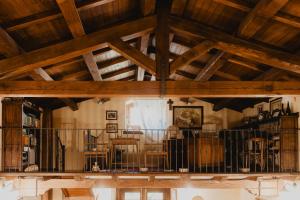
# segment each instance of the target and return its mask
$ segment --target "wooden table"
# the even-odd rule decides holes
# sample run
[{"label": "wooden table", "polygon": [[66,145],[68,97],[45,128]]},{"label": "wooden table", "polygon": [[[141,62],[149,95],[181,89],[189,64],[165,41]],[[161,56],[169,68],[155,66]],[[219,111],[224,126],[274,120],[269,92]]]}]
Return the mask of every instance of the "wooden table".
[{"label": "wooden table", "polygon": [[[110,164],[112,167],[112,164],[118,164],[117,162],[113,163],[112,160],[113,162],[113,156],[115,153],[115,146],[119,145],[122,146],[129,146],[131,145],[136,146],[137,150],[137,153],[139,153],[139,143],[140,139],[134,138],[114,138],[110,139],[111,148],[109,149],[111,149],[110,160]],[[127,164],[128,166],[128,163],[124,163]]]}]

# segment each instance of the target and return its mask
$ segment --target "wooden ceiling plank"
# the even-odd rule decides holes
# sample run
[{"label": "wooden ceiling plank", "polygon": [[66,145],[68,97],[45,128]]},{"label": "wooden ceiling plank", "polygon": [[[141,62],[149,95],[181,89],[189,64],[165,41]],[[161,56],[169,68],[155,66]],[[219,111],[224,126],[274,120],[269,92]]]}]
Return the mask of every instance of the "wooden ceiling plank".
[{"label": "wooden ceiling plank", "polygon": [[178,16],[182,16],[184,13],[188,0],[173,0],[171,8],[172,14],[174,14]]},{"label": "wooden ceiling plank", "polygon": [[[74,38],[81,37],[85,35],[85,32],[78,12],[76,8],[75,1],[73,0],[56,0],[57,3],[71,32]],[[83,55],[84,60],[92,76],[94,81],[101,81],[102,79],[97,65],[94,59],[92,52],[90,52]]]},{"label": "wooden ceiling plank", "polygon": [[253,9],[245,18],[240,24],[238,31],[238,35],[240,35],[240,36],[248,39],[255,35],[255,33],[263,27],[268,21],[270,19],[284,6],[288,3],[289,0],[260,0]]},{"label": "wooden ceiling plank", "polygon": [[[26,28],[30,26],[35,25],[57,19],[63,17],[61,13],[57,10],[53,10],[55,11],[48,11],[41,13],[25,17],[26,18],[18,19],[16,20],[8,23],[5,27],[6,31],[11,32]],[[77,6],[77,10],[80,12],[89,9],[106,4],[114,1],[116,0],[90,0],[88,1],[84,1]]]},{"label": "wooden ceiling plank", "polygon": [[207,81],[214,75],[216,71],[222,67],[226,61],[224,60],[220,60],[225,53],[226,52],[220,51],[210,59],[209,60],[206,65],[199,73],[195,79],[195,81]]},{"label": "wooden ceiling plank", "polygon": [[87,76],[88,74],[88,72],[84,70],[82,71],[80,71],[73,73],[67,75],[62,77],[62,80],[67,81],[72,81],[79,80],[80,77]]},{"label": "wooden ceiling plank", "polygon": [[37,68],[46,66],[61,62],[72,58],[80,56],[86,53],[107,47],[107,43],[106,42],[110,40],[112,36],[117,37],[122,37],[123,40],[129,40],[140,36],[153,30],[156,23],[155,16],[150,16],[152,17],[147,17],[107,28],[100,31],[67,41],[54,45],[53,45],[20,55],[13,58],[4,59],[0,61],[0,74],[4,74],[0,79],[3,79],[19,75],[23,73],[28,72]]},{"label": "wooden ceiling plank", "polygon": [[[160,88],[160,83],[157,81],[135,81],[131,82],[109,81],[102,81],[100,82],[90,81],[10,81],[0,81],[0,97],[57,97],[62,98],[79,97],[117,97],[149,96],[158,97],[161,95]],[[300,81],[286,81],[209,81],[205,82],[193,81],[166,81],[166,92],[165,96],[182,97],[182,96],[205,97],[275,97],[289,95],[300,95]]]},{"label": "wooden ceiling plank", "polygon": [[112,49],[116,51],[126,58],[128,59],[135,64],[141,67],[151,74],[155,75],[156,74],[155,65],[155,61],[153,60],[149,57],[143,54],[142,52],[135,48],[131,46],[125,42],[120,39],[116,39],[109,41],[109,45]]},{"label": "wooden ceiling plank", "polygon": [[[290,15],[282,12],[278,12],[274,17],[273,15],[273,20],[286,24],[292,26],[296,28],[300,28],[300,18],[295,16]],[[213,0],[216,2],[224,5],[230,7],[237,9],[244,12],[249,12],[253,9],[244,1],[238,0]]]},{"label": "wooden ceiling plank", "polygon": [[172,74],[177,70],[191,63],[192,62],[205,54],[215,46],[215,43],[209,40],[206,40],[202,42],[184,53],[173,61],[170,66],[170,73]]},{"label": "wooden ceiling plank", "polygon": [[155,11],[156,4],[156,0],[140,0],[140,5],[141,15],[144,16],[148,16],[154,13]]},{"label": "wooden ceiling plank", "polygon": [[266,46],[257,44],[243,39],[238,38],[228,34],[206,26],[183,19],[175,17],[171,17],[171,21],[170,25],[172,30],[176,33],[187,35],[185,36],[203,37],[207,38],[215,42],[215,48],[225,51],[228,53],[249,59],[250,60],[284,70],[300,74],[300,58],[297,56],[284,51],[270,48]]}]

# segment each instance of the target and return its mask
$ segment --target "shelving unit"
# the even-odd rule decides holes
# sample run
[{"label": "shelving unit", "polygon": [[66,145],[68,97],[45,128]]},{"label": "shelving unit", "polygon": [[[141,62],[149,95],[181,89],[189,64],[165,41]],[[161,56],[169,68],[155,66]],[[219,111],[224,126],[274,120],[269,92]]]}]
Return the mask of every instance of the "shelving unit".
[{"label": "shelving unit", "polygon": [[2,117],[3,135],[2,133],[3,143],[3,165],[5,171],[23,171],[27,167],[35,164],[39,164],[39,147],[40,135],[41,119],[42,109],[28,102],[21,98],[5,98],[2,102],[2,109],[3,107]]}]

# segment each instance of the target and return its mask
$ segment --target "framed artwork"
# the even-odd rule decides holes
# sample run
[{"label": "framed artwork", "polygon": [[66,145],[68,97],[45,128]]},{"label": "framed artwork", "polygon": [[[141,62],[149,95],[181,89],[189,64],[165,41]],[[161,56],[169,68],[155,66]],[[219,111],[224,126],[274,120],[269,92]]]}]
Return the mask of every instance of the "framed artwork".
[{"label": "framed artwork", "polygon": [[187,128],[193,128],[198,129],[202,127],[203,121],[203,107],[201,106],[174,106],[173,109],[173,124],[182,129]]},{"label": "framed artwork", "polygon": [[276,98],[278,99],[271,100],[270,103],[270,111],[271,115],[275,110],[281,110],[282,102],[282,98]]},{"label": "framed artwork", "polygon": [[109,110],[107,111],[106,112],[106,120],[117,120],[118,116],[118,112],[114,110]]},{"label": "framed artwork", "polygon": [[118,123],[107,123],[106,126],[106,132],[109,133],[118,133]]}]

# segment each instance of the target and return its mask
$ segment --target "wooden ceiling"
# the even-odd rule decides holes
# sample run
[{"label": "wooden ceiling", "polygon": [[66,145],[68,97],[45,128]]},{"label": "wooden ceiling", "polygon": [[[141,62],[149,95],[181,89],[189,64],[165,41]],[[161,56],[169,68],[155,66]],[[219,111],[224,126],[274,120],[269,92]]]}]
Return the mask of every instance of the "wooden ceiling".
[{"label": "wooden ceiling", "polygon": [[[17,81],[141,81],[160,80],[162,94],[166,93],[165,88],[167,80],[192,80],[201,82],[212,81],[241,81],[298,81],[300,76],[300,58],[298,54],[300,46],[299,34],[300,26],[300,1],[296,0],[163,0],[46,0],[39,1],[32,0],[0,0],[0,79]],[[216,110],[226,107],[241,110],[265,99],[229,99],[219,98],[209,99],[204,99],[215,104]],[[78,109],[76,104],[80,99],[61,98],[59,99],[44,99],[34,100],[54,109],[66,105],[74,110]]]}]

